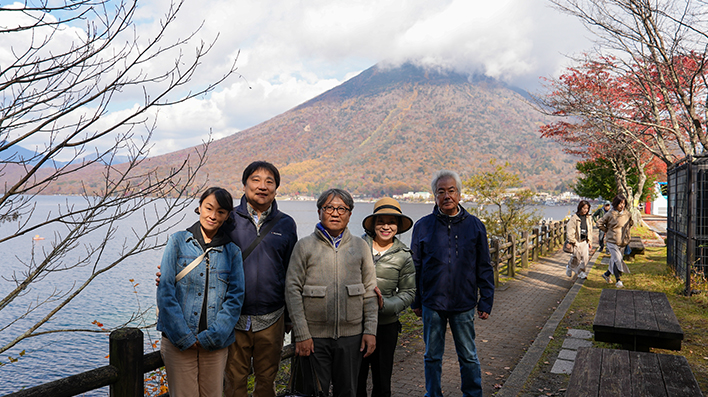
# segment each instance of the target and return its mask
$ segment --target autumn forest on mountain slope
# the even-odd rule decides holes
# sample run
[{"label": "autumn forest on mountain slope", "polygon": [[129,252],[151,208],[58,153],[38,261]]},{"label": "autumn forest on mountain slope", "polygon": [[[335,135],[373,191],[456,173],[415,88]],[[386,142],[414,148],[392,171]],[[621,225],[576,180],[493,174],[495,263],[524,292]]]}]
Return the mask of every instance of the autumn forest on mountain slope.
[{"label": "autumn forest on mountain slope", "polygon": [[[491,159],[509,163],[509,169],[519,174],[525,187],[540,191],[566,191],[575,178],[575,157],[563,152],[559,143],[540,138],[539,127],[551,119],[539,113],[515,90],[495,80],[483,77],[473,78],[451,73],[433,72],[407,65],[396,69],[370,68],[351,80],[299,106],[254,127],[213,142],[209,145],[205,165],[199,170],[198,179],[237,192],[241,190],[240,175],[244,167],[253,160],[264,159],[278,166],[283,177],[279,194],[314,195],[332,186],[344,188],[357,195],[378,196],[428,190],[430,174],[439,169],[446,168],[457,170],[465,178],[488,167]],[[99,189],[102,184],[101,168],[95,166],[66,176],[43,193],[73,194],[78,192],[79,182],[84,182],[89,188]],[[148,159],[140,166],[144,169],[156,169],[162,174],[190,157],[195,158],[196,150],[192,148]]]}]

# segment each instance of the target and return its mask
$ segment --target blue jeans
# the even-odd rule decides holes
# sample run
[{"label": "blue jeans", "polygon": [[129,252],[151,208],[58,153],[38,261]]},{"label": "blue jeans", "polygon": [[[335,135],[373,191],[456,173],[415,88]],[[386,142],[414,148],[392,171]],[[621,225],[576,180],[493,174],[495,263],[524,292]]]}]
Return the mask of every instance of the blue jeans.
[{"label": "blue jeans", "polygon": [[426,390],[425,397],[442,397],[441,383],[442,365],[442,360],[445,344],[445,337],[448,321],[452,332],[460,368],[461,380],[461,389],[463,397],[482,396],[481,367],[476,351],[474,323],[475,309],[464,312],[451,312],[437,311],[423,306],[422,311],[424,330],[424,339],[426,347],[424,359]]}]

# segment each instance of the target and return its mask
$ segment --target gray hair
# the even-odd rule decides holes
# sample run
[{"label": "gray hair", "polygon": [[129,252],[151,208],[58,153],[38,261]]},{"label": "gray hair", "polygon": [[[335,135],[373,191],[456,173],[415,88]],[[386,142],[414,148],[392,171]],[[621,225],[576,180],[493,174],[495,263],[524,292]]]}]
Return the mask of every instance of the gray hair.
[{"label": "gray hair", "polygon": [[456,172],[448,170],[440,170],[435,173],[432,180],[431,185],[431,190],[434,195],[437,189],[437,184],[439,180],[449,178],[454,178],[458,192],[462,193],[462,184],[461,180],[459,176]]},{"label": "gray hair", "polygon": [[342,189],[335,188],[331,188],[321,193],[317,201],[317,210],[321,209],[325,205],[328,200],[330,196],[339,197],[350,210],[353,210],[354,206],[354,201],[351,195],[346,191]]}]

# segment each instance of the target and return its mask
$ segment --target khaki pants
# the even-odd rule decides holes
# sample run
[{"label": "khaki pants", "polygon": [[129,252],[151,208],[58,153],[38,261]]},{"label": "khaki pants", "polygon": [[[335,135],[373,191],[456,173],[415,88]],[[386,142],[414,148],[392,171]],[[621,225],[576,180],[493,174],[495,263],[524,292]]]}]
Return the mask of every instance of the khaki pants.
[{"label": "khaki pants", "polygon": [[208,351],[200,347],[191,347],[182,352],[167,339],[163,337],[161,343],[161,353],[166,369],[170,397],[221,397],[223,388],[223,375],[229,351],[225,348],[214,351]]},{"label": "khaki pants", "polygon": [[226,379],[224,397],[246,397],[248,378],[251,368],[251,359],[253,359],[253,367],[255,378],[253,397],[275,397],[274,383],[279,367],[284,335],[284,315],[277,322],[268,328],[257,332],[236,330],[236,340],[228,349],[228,358],[225,375]]}]

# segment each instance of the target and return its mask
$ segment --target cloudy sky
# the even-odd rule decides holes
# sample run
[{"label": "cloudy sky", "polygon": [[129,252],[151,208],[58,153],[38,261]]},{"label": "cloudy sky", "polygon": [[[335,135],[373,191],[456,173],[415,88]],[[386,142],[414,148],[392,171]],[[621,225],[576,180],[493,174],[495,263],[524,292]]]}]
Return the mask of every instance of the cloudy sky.
[{"label": "cloudy sky", "polygon": [[[567,56],[589,50],[591,46],[586,30],[579,22],[558,12],[545,0],[306,0],[186,0],[167,32],[167,39],[181,38],[203,24],[195,39],[217,42],[193,79],[194,89],[216,79],[241,52],[237,59],[238,74],[231,76],[211,94],[174,107],[160,110],[151,155],[160,154],[199,144],[211,130],[215,138],[223,137],[258,124],[340,84],[375,64],[394,65],[407,61],[469,73],[483,73],[534,92],[539,92],[539,76],[556,76],[568,62]],[[142,1],[135,17],[137,36],[144,41],[156,32],[169,5],[168,0]],[[120,114],[120,107],[132,107],[130,93],[125,93],[113,116]],[[7,53],[0,52],[0,61],[6,62]],[[7,46],[0,37],[0,47]],[[194,53],[188,46],[184,53]]]}]

